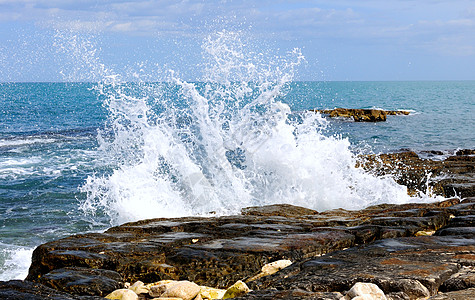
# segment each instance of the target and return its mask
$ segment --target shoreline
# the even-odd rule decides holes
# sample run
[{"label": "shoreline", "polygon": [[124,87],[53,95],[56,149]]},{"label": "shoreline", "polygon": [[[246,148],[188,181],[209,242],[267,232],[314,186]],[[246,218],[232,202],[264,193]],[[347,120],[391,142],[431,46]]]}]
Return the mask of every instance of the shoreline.
[{"label": "shoreline", "polygon": [[[102,233],[79,234],[41,245],[35,250],[27,281],[9,281],[0,283],[0,298],[5,295],[28,295],[37,299],[50,299],[41,292],[46,291],[74,299],[85,299],[86,295],[99,297],[110,291],[105,282],[117,287],[123,285],[125,281],[133,282],[138,280],[149,282],[165,279],[186,279],[215,287],[230,286],[234,281],[254,277],[263,265],[279,259],[289,259],[294,263],[282,271],[248,284],[255,290],[241,299],[311,299],[344,295],[355,281],[378,283],[380,288],[394,299],[398,293],[415,293],[415,286],[426,296],[438,297],[437,292],[451,293],[458,291],[446,282],[457,277],[468,279],[475,264],[475,232],[471,215],[475,215],[474,181],[475,150],[467,149],[442,161],[421,159],[415,152],[403,152],[366,157],[366,168],[381,176],[395,172],[405,175],[398,179],[415,187],[432,181],[434,193],[458,192],[462,197],[431,204],[383,204],[357,211],[335,210],[319,212],[293,206],[277,205],[251,208],[243,211],[242,215],[206,218],[192,217],[187,218],[144,220],[113,227]],[[355,274],[346,273],[346,280],[340,273],[344,268],[331,260],[341,261],[347,255],[366,258],[355,272],[365,270],[364,262],[371,265],[372,257],[365,257],[375,247],[384,249],[389,257],[400,255],[396,264],[382,264],[379,277],[394,283],[385,285],[376,277],[354,279]],[[445,257],[449,249],[464,259],[447,258],[444,264],[460,266],[443,269],[442,273],[427,269],[424,264],[406,264],[404,250],[423,247],[427,253],[438,253]],[[305,277],[317,265],[322,266],[333,265],[329,270],[340,277],[330,285],[320,282],[326,291],[320,290]],[[382,271],[395,266],[404,270],[402,278],[394,278]],[[423,274],[436,274],[436,284],[419,277]],[[289,274],[296,280],[296,286],[285,283]],[[413,245],[400,249],[392,250],[398,243]],[[472,286],[458,290],[471,293]],[[459,250],[449,244],[457,243]],[[394,241],[392,246],[383,241]],[[432,265],[433,270],[443,267]],[[428,171],[435,176],[427,177]],[[51,292],[47,286],[56,288]],[[82,280],[82,284],[73,284]],[[439,263],[428,260],[431,264]]]}]

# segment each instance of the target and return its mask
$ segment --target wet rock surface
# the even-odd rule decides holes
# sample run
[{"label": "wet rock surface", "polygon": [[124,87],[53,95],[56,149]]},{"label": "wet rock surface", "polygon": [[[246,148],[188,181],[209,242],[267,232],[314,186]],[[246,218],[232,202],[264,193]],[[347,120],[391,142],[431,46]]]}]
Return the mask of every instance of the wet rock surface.
[{"label": "wet rock surface", "polygon": [[0,282],[0,299],[19,300],[41,300],[45,299],[60,300],[97,300],[104,299],[103,297],[95,296],[82,296],[74,295],[62,292],[45,286],[41,284],[36,283],[27,281],[15,280],[11,280],[6,282]]},{"label": "wet rock surface", "polygon": [[[475,299],[475,197],[464,197],[434,203],[390,204],[375,205],[358,211],[339,209],[324,212],[283,204],[245,208],[241,215],[209,218],[195,217],[170,219],[164,218],[138,221],[111,228],[103,233],[80,234],[41,245],[34,251],[27,281],[0,282],[0,299],[100,299],[113,290],[124,288],[126,282],[155,282],[166,279],[187,281],[216,288],[226,288],[241,280],[254,290],[238,299],[341,299],[356,283],[373,283],[390,299],[414,299],[431,297],[435,299]],[[413,163],[401,180],[415,179],[428,169],[447,180],[452,174],[466,176],[473,180],[473,153],[468,150],[443,161],[426,161],[409,152],[396,154],[378,159],[368,159],[366,167],[384,173],[393,168],[402,168],[402,162]],[[279,260],[289,260],[294,263],[271,275],[260,275],[262,266]],[[436,191],[438,182],[434,181],[432,186]]]},{"label": "wet rock surface", "polygon": [[458,204],[445,208],[450,215],[447,224],[435,231],[434,236],[400,237],[385,239],[335,252],[319,257],[310,258],[293,264],[277,273],[257,280],[249,284],[251,289],[259,290],[249,294],[241,299],[258,299],[254,294],[271,299],[299,299],[287,296],[293,291],[305,291],[308,296],[301,292],[299,298],[318,299],[334,299],[323,293],[339,292],[343,294],[358,282],[374,283],[383,290],[387,297],[395,299],[412,299],[434,297],[433,299],[473,299],[475,295],[475,231],[470,232],[449,229],[471,228],[471,218],[475,213],[475,198],[469,198]]},{"label": "wet rock surface", "polygon": [[292,260],[293,264],[277,273],[247,282],[253,291],[242,299],[331,299],[345,293],[357,282],[375,283],[388,295],[399,293],[410,297],[429,297],[440,291],[449,292],[459,288],[472,288],[472,268],[475,264],[475,234],[472,230],[475,198],[463,200],[453,199],[430,204],[378,205],[358,211],[338,209],[321,213],[303,208],[278,205],[243,209],[243,215],[209,218],[153,219],[130,223],[111,228],[105,232],[77,235],[41,245],[35,251],[27,280],[78,296],[92,295],[101,296],[125,282],[152,282],[166,279],[187,280],[203,285],[224,288],[239,280],[245,281],[260,273],[262,265],[281,259]]},{"label": "wet rock surface", "polygon": [[[379,176],[388,175],[393,175],[397,182],[408,187],[409,194],[416,194],[420,191],[431,194],[441,195],[447,197],[458,196],[462,198],[471,197],[475,197],[475,150],[466,149],[457,151],[455,155],[449,156],[442,160],[422,159],[414,152],[410,151],[395,153],[375,155],[361,156],[359,162],[359,166]],[[440,155],[443,153],[435,153],[435,155]]]},{"label": "wet rock surface", "polygon": [[37,282],[44,284],[46,286],[62,291],[74,294],[89,295],[96,295],[103,296],[123,286],[122,278],[119,273],[109,270],[78,267],[68,267],[66,268],[56,269],[38,278]]}]

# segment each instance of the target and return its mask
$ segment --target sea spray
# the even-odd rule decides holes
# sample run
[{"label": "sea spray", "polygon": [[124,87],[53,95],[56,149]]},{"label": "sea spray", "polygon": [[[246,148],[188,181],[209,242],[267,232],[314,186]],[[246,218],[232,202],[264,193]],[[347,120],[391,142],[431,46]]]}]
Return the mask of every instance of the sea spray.
[{"label": "sea spray", "polygon": [[100,150],[113,164],[110,174],[89,177],[82,189],[87,195],[80,208],[89,213],[105,212],[113,224],[147,218],[197,215],[238,213],[242,207],[278,203],[288,203],[323,210],[341,207],[355,209],[378,203],[400,203],[409,201],[406,188],[397,184],[390,178],[378,178],[355,167],[356,161],[348,140],[322,134],[327,122],[317,113],[292,113],[288,105],[277,100],[285,97],[285,92],[303,58],[298,48],[291,51],[288,57],[267,57],[262,54],[246,50],[237,33],[223,31],[208,37],[203,45],[204,56],[207,60],[203,67],[204,73],[202,82],[185,82],[173,70],[167,73],[166,79],[158,83],[144,82],[122,82],[119,76],[109,76],[97,85],[109,113],[109,119],[105,130],[99,136]]},{"label": "sea spray", "polygon": [[7,245],[0,243],[1,248],[0,253],[0,281],[4,281],[14,279],[18,279],[22,280],[26,277],[28,273],[28,269],[30,265],[33,248],[29,248]]}]

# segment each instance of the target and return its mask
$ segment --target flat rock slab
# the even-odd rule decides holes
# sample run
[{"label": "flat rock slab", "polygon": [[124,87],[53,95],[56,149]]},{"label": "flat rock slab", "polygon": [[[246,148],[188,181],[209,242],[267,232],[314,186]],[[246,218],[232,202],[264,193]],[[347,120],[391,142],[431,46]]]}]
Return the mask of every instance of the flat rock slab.
[{"label": "flat rock slab", "polygon": [[[251,288],[258,291],[247,295],[241,299],[259,299],[254,296],[271,299],[327,299],[318,293],[345,293],[357,282],[365,282],[377,284],[387,295],[396,299],[410,299],[436,297],[435,299],[475,299],[475,232],[461,229],[470,227],[472,220],[471,215],[475,213],[473,199],[468,199],[463,203],[448,208],[453,214],[446,226],[436,231],[433,236],[401,237],[380,240],[370,243],[331,253],[320,257],[316,257],[297,262],[275,274],[257,280],[248,284]],[[291,296],[291,291],[301,291],[298,297]],[[450,298],[453,293],[461,296]]]},{"label": "flat rock slab", "polygon": [[0,281],[0,299],[17,300],[42,300],[46,299],[53,300],[100,300],[105,298],[94,296],[83,296],[73,295],[66,293],[58,291],[40,284],[27,281],[15,280],[10,280],[12,281],[4,282]]},{"label": "flat rock slab", "polygon": [[444,293],[440,293],[434,296],[429,298],[429,300],[462,300],[475,299],[475,288],[471,288],[469,289],[450,292]]},{"label": "flat rock slab", "polygon": [[[457,255],[472,254],[472,248],[448,231],[452,228],[464,228],[468,223],[471,227],[475,204],[470,200],[449,199],[443,202],[424,204],[419,203],[399,205],[386,204],[374,206],[358,211],[351,211],[340,209],[319,213],[315,211],[287,205],[275,205],[243,209],[243,215],[208,218],[194,217],[174,219],[154,219],[134,222],[111,228],[105,232],[76,235],[44,244],[35,249],[27,280],[44,284],[56,289],[79,295],[105,295],[101,288],[108,290],[117,284],[136,281],[151,282],[167,279],[192,281],[200,285],[224,288],[239,280],[245,280],[258,274],[263,265],[281,259],[289,259],[295,263],[277,274],[291,274],[285,280],[270,276],[256,282],[253,288],[265,290],[275,287],[288,297],[307,294],[312,297],[321,297],[314,293],[329,293],[329,297],[345,290],[356,280],[374,278],[374,283],[393,282],[385,285],[385,289],[394,289],[398,286],[411,286],[421,294],[433,294],[444,281],[459,271],[458,264],[464,259],[470,261],[471,256],[449,259],[443,265],[429,260],[434,255],[424,254],[427,259],[418,261],[413,259],[420,256],[418,252],[409,257],[407,253],[416,249],[436,249],[433,253],[443,255],[442,242],[456,240],[464,250],[460,250]],[[447,234],[436,237],[410,238],[421,232],[443,232]],[[396,268],[400,274],[394,278],[383,272],[389,268]],[[325,276],[329,270],[345,270],[330,276]],[[317,285],[317,275],[321,273],[321,282]],[[366,247],[357,246],[379,241]],[[470,236],[464,236],[465,240],[472,241]],[[90,282],[89,289],[83,283]]]}]

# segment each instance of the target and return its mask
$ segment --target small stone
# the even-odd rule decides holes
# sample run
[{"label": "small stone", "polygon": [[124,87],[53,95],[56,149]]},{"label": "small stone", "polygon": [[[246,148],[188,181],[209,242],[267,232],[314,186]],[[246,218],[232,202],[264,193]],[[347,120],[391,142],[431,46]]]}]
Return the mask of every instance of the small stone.
[{"label": "small stone", "polygon": [[433,230],[429,231],[420,231],[416,232],[415,236],[431,236],[436,232]]},{"label": "small stone", "polygon": [[427,298],[431,295],[429,291],[420,281],[412,279],[401,279],[399,282],[399,289],[402,291],[412,299]]},{"label": "small stone", "polygon": [[175,280],[162,280],[157,282],[146,284],[145,286],[150,289],[153,286],[166,284],[179,282]]},{"label": "small stone", "polygon": [[264,265],[261,269],[261,273],[258,274],[248,279],[246,282],[250,282],[265,276],[271,275],[285,268],[286,267],[291,265],[293,263],[289,260],[280,260]]},{"label": "small stone", "polygon": [[149,293],[149,288],[145,286],[143,282],[139,281],[136,282],[127,289],[129,289],[133,291],[138,295],[140,294],[144,294]]},{"label": "small stone", "polygon": [[[348,292],[346,295],[347,298],[352,299],[361,299],[359,300],[366,299],[374,299],[387,300],[387,299],[384,293],[377,285],[370,283],[357,282]],[[361,298],[356,298],[358,297],[363,297]]]},{"label": "small stone", "polygon": [[224,295],[226,292],[226,290],[222,289],[217,289],[205,286],[201,286],[200,289],[200,294],[203,299],[222,299]]},{"label": "small stone", "polygon": [[119,289],[114,291],[105,297],[106,299],[125,300],[138,300],[138,296],[134,291],[127,289]]},{"label": "small stone", "polygon": [[237,282],[227,289],[222,299],[225,299],[239,297],[244,295],[250,292],[250,290],[247,285],[243,282],[239,280]]},{"label": "small stone", "polygon": [[191,300],[196,297],[199,293],[200,291],[200,287],[196,284],[192,282],[188,281],[179,281],[174,284],[171,284],[160,297],[168,297],[168,298],[172,297],[176,297],[181,298],[184,300]]},{"label": "small stone", "polygon": [[169,280],[165,280],[154,283],[146,285],[149,289],[149,295],[152,297],[159,297],[170,287],[178,282],[179,281]]},{"label": "small stone", "polygon": [[273,274],[288,266],[289,266],[293,263],[289,260],[280,260],[264,265],[261,270],[262,270],[262,272],[266,274],[265,276]]}]

